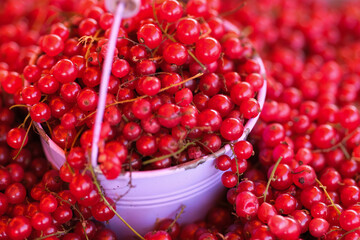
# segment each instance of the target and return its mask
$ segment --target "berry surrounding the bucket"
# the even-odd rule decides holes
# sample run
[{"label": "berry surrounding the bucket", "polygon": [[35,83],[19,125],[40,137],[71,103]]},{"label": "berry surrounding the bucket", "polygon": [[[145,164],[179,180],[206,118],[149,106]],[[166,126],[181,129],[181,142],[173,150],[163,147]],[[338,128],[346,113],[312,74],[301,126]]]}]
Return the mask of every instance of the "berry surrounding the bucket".
[{"label": "berry surrounding the bucket", "polygon": [[[360,239],[360,163],[359,63],[360,59],[360,6],[358,0],[347,1],[334,7],[321,0],[268,0],[248,1],[244,7],[240,1],[193,0],[185,1],[167,0],[155,2],[144,0],[139,15],[124,21],[118,38],[101,134],[98,162],[104,175],[110,179],[115,178],[123,171],[146,170],[164,168],[212,154],[224,145],[236,140],[242,135],[246,121],[257,116],[260,108],[256,98],[264,80],[247,37],[252,41],[264,60],[267,71],[267,98],[258,123],[247,139],[230,145],[233,156],[224,155],[216,156],[215,167],[222,172],[222,183],[227,189],[226,200],[209,210],[205,219],[181,226],[181,218],[186,206],[175,216],[154,222],[155,229],[139,239],[237,240],[248,239]],[[105,197],[92,168],[87,161],[92,142],[92,129],[98,98],[98,87],[113,15],[107,12],[100,1],[51,0],[49,6],[42,1],[6,0],[0,3],[0,79],[1,87],[0,112],[0,239],[116,239],[115,234],[97,221],[109,221],[115,214],[115,200]],[[41,123],[53,140],[66,151],[67,161],[59,171],[51,169],[31,128],[36,123]],[[230,21],[241,28],[240,33],[228,28],[226,21]]]}]

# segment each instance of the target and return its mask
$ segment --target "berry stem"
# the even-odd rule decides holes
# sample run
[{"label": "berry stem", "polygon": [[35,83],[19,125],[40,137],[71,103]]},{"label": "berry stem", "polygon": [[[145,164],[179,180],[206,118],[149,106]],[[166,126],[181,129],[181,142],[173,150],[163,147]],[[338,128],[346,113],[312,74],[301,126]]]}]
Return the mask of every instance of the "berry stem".
[{"label": "berry stem", "polygon": [[283,158],[284,157],[279,157],[279,158],[276,163],[275,162],[274,168],[273,168],[267,183],[266,188],[263,195],[264,197],[264,202],[266,202],[266,196],[267,196],[271,181],[273,181],[276,170],[278,166]]},{"label": "berry stem", "polygon": [[101,186],[100,185],[97,179],[93,166],[89,162],[89,169],[92,175],[94,183],[102,199],[107,206],[108,207],[109,207],[111,211],[113,211],[118,218],[131,230],[134,234],[140,238],[140,239],[145,240],[140,234],[127,223],[113,207],[107,200],[102,192]]},{"label": "berry stem", "polygon": [[233,144],[230,144],[230,147],[234,156],[234,159],[236,163],[236,173],[238,177],[237,185],[235,186],[238,186],[240,181],[239,167],[238,164],[237,157],[234,150]]},{"label": "berry stem", "polygon": [[[155,5],[155,0],[153,0],[152,5],[152,7],[154,18],[155,21],[164,35],[173,42],[177,42],[174,37],[170,35],[167,33],[159,22],[156,12]],[[188,48],[187,50],[188,54],[205,70],[207,69],[205,65],[201,63],[201,62]]]},{"label": "berry stem", "polygon": [[[86,221],[85,220],[85,219],[82,214],[77,208],[77,207],[68,201],[59,196],[57,193],[49,191],[46,187],[45,189],[46,191],[53,195],[57,198],[66,203],[79,214],[81,221],[82,222]],[[82,223],[82,229],[83,227],[84,234],[87,240],[89,240],[89,239],[86,232],[85,226]]]},{"label": "berry stem", "polygon": [[350,157],[350,155],[347,150],[344,144],[345,144],[347,140],[348,140],[355,134],[358,129],[357,127],[356,129],[344,137],[340,142],[329,148],[325,149],[317,149],[312,152],[329,152],[334,150],[338,148],[342,148],[341,149],[346,157],[349,159]]},{"label": "berry stem", "polygon": [[[70,232],[71,229],[68,230],[60,231],[59,231],[45,236],[37,238],[34,239],[37,240],[41,240],[46,239],[53,236],[60,236],[69,232]],[[86,234],[84,231],[85,235],[86,235]]]},{"label": "berry stem", "polygon": [[28,108],[30,106],[23,104],[15,104],[17,105],[13,105],[9,107],[9,110],[11,110],[15,108],[22,107]]},{"label": "berry stem", "polygon": [[330,207],[331,206],[333,206],[336,211],[338,215],[341,215],[341,212],[340,211],[336,206],[332,199],[328,193],[326,189],[326,185],[325,187],[317,178],[315,179],[317,183],[318,183],[320,188],[322,188],[326,196],[329,200],[331,203]]},{"label": "berry stem", "polygon": [[94,35],[95,36],[84,36],[79,39],[79,43],[78,44],[84,43],[85,48],[87,43],[87,42],[90,38],[90,42],[88,46],[84,57],[86,61],[86,67],[88,67],[88,59],[90,52],[92,46],[95,41],[100,40],[97,38],[101,31],[101,29],[98,29]]},{"label": "berry stem", "polygon": [[26,139],[28,136],[30,130],[33,123],[33,121],[31,121],[27,129],[25,136],[19,149],[17,153],[13,158],[13,160],[17,158],[19,155],[25,144]]},{"label": "berry stem", "polygon": [[[195,75],[178,83],[173,84],[164,88],[160,89],[159,93],[167,90],[171,88],[185,83],[196,78],[200,77],[205,73],[199,73]],[[129,99],[121,101],[117,101],[106,106],[105,109],[111,106],[115,106],[115,105],[127,103],[134,102],[134,101],[148,97],[150,97],[147,95],[143,95],[136,98],[130,99]],[[97,112],[95,111],[89,114],[80,121],[83,121],[92,116]]]},{"label": "berry stem", "polygon": [[340,148],[344,154],[346,158],[346,159],[350,159],[351,157],[345,146],[344,146],[342,142],[339,144],[339,146]]},{"label": "berry stem", "polygon": [[182,148],[175,152],[170,154],[164,155],[159,157],[144,161],[142,164],[145,165],[155,162],[162,160],[166,158],[174,156],[181,153],[188,147],[192,145],[195,145],[195,142],[190,142],[186,144],[182,147]]},{"label": "berry stem", "polygon": [[353,232],[358,231],[360,230],[360,227],[358,227],[356,228],[344,233],[340,238],[339,240],[343,239],[345,236]]},{"label": "berry stem", "polygon": [[175,218],[171,224],[169,226],[166,231],[169,232],[174,225],[181,216],[184,211],[185,207],[186,206],[182,205],[179,213],[176,214]]},{"label": "berry stem", "polygon": [[246,0],[241,3],[235,8],[229,11],[221,13],[220,15],[221,17],[225,17],[231,15],[235,13],[244,7],[246,4],[247,3]]}]

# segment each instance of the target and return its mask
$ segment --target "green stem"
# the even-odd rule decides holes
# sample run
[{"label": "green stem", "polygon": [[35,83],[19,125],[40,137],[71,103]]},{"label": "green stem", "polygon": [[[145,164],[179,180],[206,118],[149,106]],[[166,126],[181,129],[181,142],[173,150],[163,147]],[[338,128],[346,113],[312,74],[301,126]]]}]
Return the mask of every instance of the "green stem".
[{"label": "green stem", "polygon": [[185,144],[182,148],[175,152],[170,154],[164,155],[159,157],[144,161],[142,164],[145,165],[155,162],[174,156],[181,153],[188,147],[192,145],[196,145],[195,144],[194,142],[190,142],[190,143]]},{"label": "green stem", "polygon": [[33,123],[33,121],[31,121],[26,132],[24,139],[22,142],[22,143],[17,153],[13,158],[14,159],[16,159],[19,155],[24,146],[30,130]]},{"label": "green stem", "polygon": [[172,223],[170,224],[166,231],[169,232],[174,225],[180,217],[182,214],[185,208],[184,204],[183,206],[182,204],[180,212],[176,214],[176,216]]},{"label": "green stem", "polygon": [[240,181],[240,177],[239,170],[238,162],[237,160],[238,160],[236,155],[232,144],[229,144],[233,153],[235,162],[236,162],[236,173],[238,177],[238,180],[237,185],[237,187]]},{"label": "green stem", "polygon": [[95,186],[96,186],[99,193],[102,199],[107,206],[108,207],[109,207],[111,211],[113,211],[118,218],[131,230],[134,234],[140,238],[140,239],[145,240],[136,230],[131,227],[119,214],[107,200],[102,192],[102,190],[96,176],[95,172],[90,162],[89,164],[89,168],[93,178]]},{"label": "green stem", "polygon": [[11,110],[15,108],[20,107],[28,108],[29,106],[28,105],[20,104],[15,104],[17,105],[13,105],[9,107],[9,110]]},{"label": "green stem", "polygon": [[53,236],[60,236],[60,235],[68,233],[70,230],[65,230],[67,231],[59,231],[55,233],[50,234],[42,237],[37,238],[34,240],[41,240],[46,239]]},{"label": "green stem", "polygon": [[331,206],[333,206],[336,211],[338,215],[341,215],[341,213],[339,209],[338,209],[330,196],[327,191],[325,186],[316,178],[317,179],[315,179],[317,183],[318,183],[320,188],[322,188],[326,196],[329,200],[331,202]]},{"label": "green stem", "polygon": [[[159,23],[156,12],[155,7],[155,0],[154,0],[152,4],[152,6],[154,18],[155,21],[164,35],[173,42],[176,42],[175,38],[167,33],[163,28],[161,24]],[[200,62],[198,58],[188,49],[187,50],[188,54],[205,70],[207,69],[205,65]]]},{"label": "green stem", "polygon": [[266,196],[267,196],[271,181],[273,180],[276,170],[278,166],[283,158],[284,157],[280,157],[275,164],[273,168],[267,183],[266,188],[264,192],[264,202],[266,202]]},{"label": "green stem", "polygon": [[360,230],[360,227],[353,229],[343,234],[339,240],[343,239],[345,236],[353,232],[358,231]]}]

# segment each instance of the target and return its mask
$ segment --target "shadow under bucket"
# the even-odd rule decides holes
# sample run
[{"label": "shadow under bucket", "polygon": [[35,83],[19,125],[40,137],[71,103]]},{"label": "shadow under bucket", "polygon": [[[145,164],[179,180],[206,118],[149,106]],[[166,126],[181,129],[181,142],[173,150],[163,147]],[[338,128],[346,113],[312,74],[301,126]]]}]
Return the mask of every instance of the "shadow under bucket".
[{"label": "shadow under bucket", "polygon": [[[215,168],[215,158],[223,154],[227,154],[231,158],[233,154],[229,145],[226,145],[216,153],[176,166],[165,169],[148,171],[128,172],[122,174],[117,178],[113,180],[107,180],[98,168],[95,169],[99,181],[105,192],[106,196],[111,197],[116,203],[116,210],[137,232],[143,235],[153,229],[157,221],[166,218],[174,218],[184,206],[184,211],[178,221],[181,224],[191,223],[197,220],[203,219],[210,208],[215,205],[225,190],[222,184],[221,179],[222,172]],[[55,168],[59,169],[66,161],[64,152],[45,132],[40,125],[35,124],[36,127],[41,137],[41,141],[46,157]],[[115,216],[107,226],[115,232],[120,239],[133,239],[134,235],[126,226],[122,221]],[[265,100],[266,92],[266,81],[265,70],[262,62],[259,57],[255,57],[261,68],[261,73],[265,80],[263,86],[256,96],[262,109]],[[260,116],[247,121],[244,128],[244,133],[239,140],[245,140]]]}]

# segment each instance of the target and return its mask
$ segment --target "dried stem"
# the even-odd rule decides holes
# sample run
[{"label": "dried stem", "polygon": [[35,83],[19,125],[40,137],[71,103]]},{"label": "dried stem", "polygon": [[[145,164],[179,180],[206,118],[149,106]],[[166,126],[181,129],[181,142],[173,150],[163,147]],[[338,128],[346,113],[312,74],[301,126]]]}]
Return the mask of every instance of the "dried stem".
[{"label": "dried stem", "polygon": [[108,207],[109,207],[111,211],[113,211],[118,218],[131,230],[134,234],[140,238],[140,239],[145,240],[142,236],[125,221],[126,220],[122,218],[119,213],[117,213],[115,209],[113,207],[107,200],[102,192],[101,186],[100,185],[97,179],[95,172],[90,162],[89,165],[89,169],[92,175],[94,183],[102,199],[107,206]]},{"label": "dried stem", "polygon": [[171,224],[169,226],[166,231],[169,232],[171,229],[181,216],[184,211],[185,207],[186,206],[182,205],[179,213],[177,213],[175,218]]},{"label": "dried stem", "polygon": [[[203,75],[203,73],[199,73],[195,75],[178,83],[173,84],[164,88],[160,89],[159,93],[167,90],[173,87],[181,85],[189,81],[199,77]],[[134,101],[148,97],[150,97],[147,95],[143,95],[136,98],[130,99],[129,99],[121,101],[117,101],[111,104],[109,104],[104,108],[107,108],[111,106],[127,103],[134,102]],[[92,116],[97,112],[95,111],[86,116],[85,118],[81,119],[81,121],[83,121],[88,118]]]},{"label": "dried stem", "polygon": [[28,127],[23,141],[22,142],[22,143],[17,153],[13,158],[14,159],[16,159],[19,155],[24,146],[30,130],[33,123],[33,121],[31,121]]},{"label": "dried stem", "polygon": [[[170,40],[173,42],[177,42],[174,37],[168,34],[159,22],[156,12],[155,5],[155,0],[152,3],[153,14],[154,16],[155,21],[164,35]],[[201,61],[188,49],[187,51],[190,56],[205,70],[207,69],[205,65],[201,63]]]},{"label": "dried stem", "polygon": [[267,196],[271,181],[273,181],[276,170],[278,166],[283,158],[284,157],[280,157],[275,164],[273,168],[267,183],[266,188],[263,195],[264,197],[264,202],[266,202],[266,196]]},{"label": "dried stem", "polygon": [[318,179],[315,179],[317,183],[318,183],[320,188],[322,188],[326,196],[329,200],[331,203],[330,207],[331,206],[333,206],[339,216],[340,214],[341,216],[341,212],[340,211],[336,206],[332,199],[328,193],[326,189],[326,185],[325,187]]},{"label": "dried stem", "polygon": [[339,240],[343,239],[345,236],[353,232],[359,231],[360,229],[360,227],[353,229],[343,234]]},{"label": "dried stem", "polygon": [[174,156],[181,153],[188,147],[192,145],[196,145],[195,144],[194,142],[190,142],[186,144],[182,147],[182,148],[175,152],[170,154],[164,155],[159,157],[144,161],[142,164],[145,165],[159,161],[164,159],[167,158]]}]

